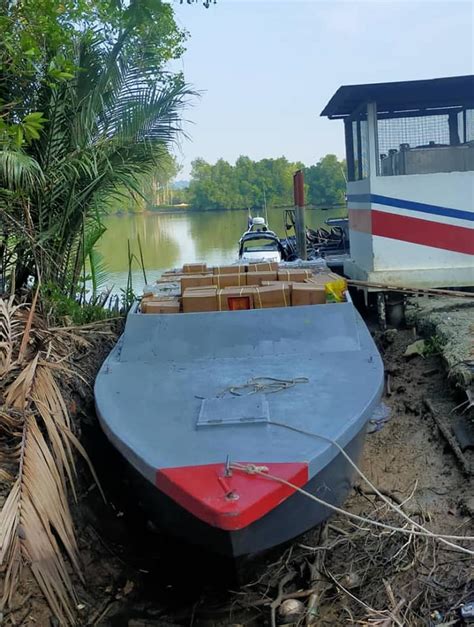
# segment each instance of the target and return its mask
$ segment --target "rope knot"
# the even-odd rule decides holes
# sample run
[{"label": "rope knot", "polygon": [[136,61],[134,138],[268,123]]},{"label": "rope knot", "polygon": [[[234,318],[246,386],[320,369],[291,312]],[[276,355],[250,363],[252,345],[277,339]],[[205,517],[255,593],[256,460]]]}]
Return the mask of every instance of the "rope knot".
[{"label": "rope knot", "polygon": [[243,470],[249,474],[253,474],[262,473],[268,472],[269,470],[267,466],[260,466],[253,464],[248,464],[242,468]]}]

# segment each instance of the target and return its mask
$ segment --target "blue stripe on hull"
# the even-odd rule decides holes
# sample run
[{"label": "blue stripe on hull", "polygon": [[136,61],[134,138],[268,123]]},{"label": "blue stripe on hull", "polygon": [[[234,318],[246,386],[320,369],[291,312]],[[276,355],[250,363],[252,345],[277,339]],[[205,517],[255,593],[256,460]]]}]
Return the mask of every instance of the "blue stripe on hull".
[{"label": "blue stripe on hull", "polygon": [[454,218],[471,221],[474,221],[474,213],[472,212],[423,203],[395,198],[374,194],[356,194],[347,196],[348,202],[365,203],[376,203],[382,205],[404,209],[418,212],[428,214]]}]

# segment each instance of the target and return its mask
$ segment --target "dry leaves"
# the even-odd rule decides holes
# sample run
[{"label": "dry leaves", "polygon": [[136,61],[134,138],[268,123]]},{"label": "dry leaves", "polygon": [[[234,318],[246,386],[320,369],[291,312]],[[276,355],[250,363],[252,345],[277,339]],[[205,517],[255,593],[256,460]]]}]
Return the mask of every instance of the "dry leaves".
[{"label": "dry leaves", "polygon": [[[75,474],[74,451],[88,457],[73,432],[66,404],[55,377],[67,371],[63,364],[71,349],[71,334],[65,336],[59,331],[49,332],[43,320],[35,314],[34,305],[28,310],[23,306],[15,305],[13,299],[0,299],[0,478],[0,482],[8,485],[9,491],[0,514],[0,571],[4,575],[0,610],[10,605],[24,565],[30,568],[53,612],[61,624],[74,624],[76,599],[71,576],[72,571],[81,577],[78,550],[68,500],[69,490],[75,498]],[[77,334],[82,344],[88,341]]]}]

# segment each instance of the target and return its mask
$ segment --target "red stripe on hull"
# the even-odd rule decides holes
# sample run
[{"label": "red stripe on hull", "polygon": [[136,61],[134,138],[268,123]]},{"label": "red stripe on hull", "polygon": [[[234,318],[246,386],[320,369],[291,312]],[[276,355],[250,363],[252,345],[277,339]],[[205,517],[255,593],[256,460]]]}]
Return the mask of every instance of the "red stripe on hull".
[{"label": "red stripe on hull", "polygon": [[404,216],[373,210],[372,215],[372,234],[413,243],[466,254],[474,254],[474,229]]},{"label": "red stripe on hull", "polygon": [[[201,520],[214,527],[229,531],[238,530],[246,527],[266,514],[295,492],[294,489],[270,479],[233,470],[231,477],[226,477],[224,464],[210,464],[208,465],[163,469],[156,472],[156,485],[159,489],[185,509]],[[265,465],[271,474],[282,478],[300,487],[308,482],[308,468],[306,463],[270,463]]]},{"label": "red stripe on hull", "polygon": [[465,254],[474,255],[474,230],[469,228],[406,216],[389,213],[377,210],[349,209],[350,229],[388,238]]}]

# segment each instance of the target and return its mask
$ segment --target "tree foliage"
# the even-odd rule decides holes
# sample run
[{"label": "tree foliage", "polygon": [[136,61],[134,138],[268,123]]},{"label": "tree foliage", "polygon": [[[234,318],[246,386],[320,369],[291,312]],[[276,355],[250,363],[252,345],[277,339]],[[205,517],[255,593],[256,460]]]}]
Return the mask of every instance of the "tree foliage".
[{"label": "tree foliage", "polygon": [[26,145],[37,138],[45,122],[39,111],[38,92],[41,87],[50,87],[72,79],[77,71],[75,53],[77,38],[91,32],[100,40],[102,49],[109,52],[118,44],[123,54],[138,67],[154,68],[147,80],[166,82],[177,78],[164,72],[165,65],[170,59],[177,58],[182,54],[186,33],[177,27],[171,5],[161,0],[45,0],[0,0],[0,68],[0,145],[16,148]]},{"label": "tree foliage", "polygon": [[307,203],[320,206],[328,206],[342,204],[345,202],[346,181],[346,165],[344,161],[339,161],[336,156],[337,155],[329,154],[319,160],[317,164],[306,168],[305,173],[305,180],[307,187]]},{"label": "tree foliage", "polygon": [[291,203],[292,195],[292,177],[295,170],[301,168],[303,164],[290,162],[284,157],[273,159],[263,159],[257,162],[253,161],[248,156],[240,156],[233,166],[223,159],[218,160],[214,165],[209,164],[202,159],[196,159],[192,164],[191,180],[188,192],[189,203],[196,209],[239,208],[262,207],[265,200],[270,206],[287,205]]},{"label": "tree foliage", "polygon": [[[246,156],[240,156],[234,166],[221,159],[212,165],[201,159],[196,159],[192,164],[191,180],[187,195],[188,201],[193,209],[244,208],[252,208],[264,206],[264,197],[269,206],[291,206],[293,202],[293,175],[296,170],[304,168],[301,162],[290,162],[284,157],[254,161]],[[345,163],[337,160],[336,155],[327,155],[315,165],[305,169],[305,175],[307,203],[322,206],[329,206],[345,203]]]},{"label": "tree foliage", "polygon": [[0,214],[2,229],[0,248],[3,277],[14,265],[16,286],[21,287],[29,276],[42,275],[42,280],[62,286],[75,295],[86,258],[93,259],[92,248],[103,230],[101,219],[107,200],[135,193],[141,196],[144,177],[160,170],[160,165],[169,161],[169,148],[180,132],[181,111],[190,93],[181,76],[164,73],[164,63],[179,52],[183,36],[175,25],[170,5],[157,0],[136,0],[112,3],[105,0],[93,3],[83,0],[60,3],[55,0],[21,0],[8,5],[0,17],[4,24],[16,23],[0,45],[0,57],[5,69],[0,80]]}]

